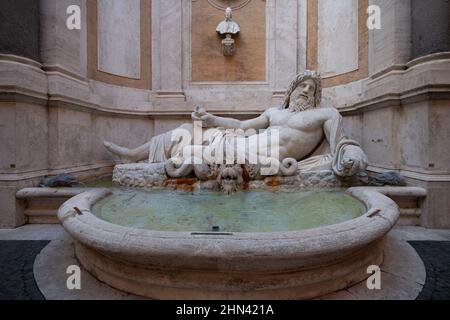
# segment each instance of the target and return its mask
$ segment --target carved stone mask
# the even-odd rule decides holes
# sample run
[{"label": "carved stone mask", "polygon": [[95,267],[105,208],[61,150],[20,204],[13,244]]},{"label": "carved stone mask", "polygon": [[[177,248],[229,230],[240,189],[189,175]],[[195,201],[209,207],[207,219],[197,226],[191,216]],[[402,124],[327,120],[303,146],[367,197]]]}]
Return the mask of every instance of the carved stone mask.
[{"label": "carved stone mask", "polygon": [[219,183],[221,189],[224,193],[229,194],[235,193],[239,190],[243,183],[243,173],[242,169],[240,165],[225,165],[220,171],[217,179]]}]

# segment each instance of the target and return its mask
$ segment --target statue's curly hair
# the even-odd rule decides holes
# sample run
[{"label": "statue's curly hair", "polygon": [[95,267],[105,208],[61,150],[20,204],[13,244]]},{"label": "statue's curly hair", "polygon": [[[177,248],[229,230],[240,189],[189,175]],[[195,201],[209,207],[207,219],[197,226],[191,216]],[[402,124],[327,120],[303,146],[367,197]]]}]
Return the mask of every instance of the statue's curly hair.
[{"label": "statue's curly hair", "polygon": [[289,107],[290,101],[290,97],[293,92],[299,84],[306,80],[310,79],[314,81],[316,85],[316,89],[314,95],[315,96],[314,103],[314,108],[316,108],[320,105],[322,96],[322,90],[321,77],[319,73],[315,71],[306,70],[304,73],[298,74],[288,87],[281,109],[285,109]]}]

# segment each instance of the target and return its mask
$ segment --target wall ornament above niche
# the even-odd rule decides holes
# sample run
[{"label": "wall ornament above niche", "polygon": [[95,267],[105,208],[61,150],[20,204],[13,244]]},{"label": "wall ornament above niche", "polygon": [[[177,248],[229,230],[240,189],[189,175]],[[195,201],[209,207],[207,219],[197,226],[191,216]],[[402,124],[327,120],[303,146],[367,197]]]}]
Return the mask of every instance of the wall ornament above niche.
[{"label": "wall ornament above niche", "polygon": [[236,22],[232,20],[232,9],[228,6],[225,11],[225,20],[219,23],[215,31],[220,35],[226,37],[222,41],[222,51],[224,56],[230,56],[234,54],[235,50],[235,40],[231,37],[240,33],[240,27]]},{"label": "wall ornament above niche", "polygon": [[238,10],[244,7],[252,1],[250,0],[207,0],[209,4],[217,9],[224,11],[228,6],[229,7],[233,10],[237,11]]}]

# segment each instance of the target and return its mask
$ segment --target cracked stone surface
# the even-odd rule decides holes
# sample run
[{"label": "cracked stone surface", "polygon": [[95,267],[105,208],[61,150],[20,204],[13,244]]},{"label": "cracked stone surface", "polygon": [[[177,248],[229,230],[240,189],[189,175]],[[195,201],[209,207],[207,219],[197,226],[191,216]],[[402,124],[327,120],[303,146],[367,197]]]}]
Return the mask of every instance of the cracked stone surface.
[{"label": "cracked stone surface", "polygon": [[414,247],[424,262],[427,276],[425,284],[417,299],[420,300],[450,300],[450,241],[410,241],[409,243]]},{"label": "cracked stone surface", "polygon": [[24,241],[11,240],[9,241],[0,241],[0,300],[43,300],[44,298],[37,285],[34,277],[33,268],[34,260],[39,253],[50,241],[46,240],[36,241]]}]

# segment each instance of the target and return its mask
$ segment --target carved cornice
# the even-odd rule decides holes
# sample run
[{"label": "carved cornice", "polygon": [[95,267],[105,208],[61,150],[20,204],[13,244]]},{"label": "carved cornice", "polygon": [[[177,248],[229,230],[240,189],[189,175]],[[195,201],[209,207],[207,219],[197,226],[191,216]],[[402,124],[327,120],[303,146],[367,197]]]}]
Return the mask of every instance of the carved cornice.
[{"label": "carved cornice", "polygon": [[382,173],[388,170],[394,170],[400,172],[398,173],[407,178],[428,182],[450,182],[450,173],[435,172],[409,168],[403,166],[399,168],[392,167],[379,165],[375,164],[369,164],[367,170],[373,172],[378,173]]},{"label": "carved cornice", "polygon": [[249,4],[252,0],[207,0],[210,5],[219,10],[224,11],[227,7],[231,7],[232,11],[236,11],[244,7]]},{"label": "carved cornice", "polygon": [[[365,97],[356,103],[340,108],[339,111],[344,115],[360,114],[365,111],[422,101],[440,99],[450,100],[450,80],[444,76],[450,74],[450,52],[435,54],[414,60],[405,65],[394,66],[373,75],[365,80]],[[46,91],[45,86],[30,87],[19,78],[24,75],[40,75],[45,82],[45,77],[54,76],[54,81],[59,81],[58,76],[65,81],[64,86],[80,87],[82,85],[89,89],[92,84],[81,76],[66,70],[60,66],[46,66],[29,59],[8,55],[0,55],[0,63],[17,64],[17,68],[28,69],[32,73],[24,73],[20,72],[18,78],[8,84],[0,85],[0,101],[9,102],[23,102],[67,108],[74,108],[82,110],[126,117],[160,117],[187,116],[191,113],[181,105],[169,110],[163,106],[151,105],[153,100],[184,100],[185,97],[182,92],[156,92],[153,98],[145,102],[149,106],[143,110],[132,110],[124,108],[106,106],[100,102],[92,102],[94,97],[102,95],[90,92],[89,100],[68,96],[62,93]],[[252,109],[238,111],[234,110],[215,110],[210,111],[227,115],[250,115],[257,114],[260,110]],[[270,96],[281,97],[283,92],[273,92],[268,88],[263,88],[265,83],[259,83],[260,89],[253,83],[249,84],[260,92],[271,91]],[[436,79],[431,81],[422,82],[425,74],[427,79]],[[211,87],[212,83],[204,83],[205,88]],[[387,85],[391,83],[400,84],[398,87]],[[403,87],[404,83],[409,83],[409,87]],[[189,89],[184,95],[189,96]]]},{"label": "carved cornice", "polygon": [[55,74],[56,75],[63,75],[70,78],[79,80],[80,81],[85,84],[89,83],[88,82],[87,78],[80,75],[74,72],[70,71],[66,69],[62,66],[57,64],[53,65],[43,64],[42,69],[48,74],[46,75],[51,75]]},{"label": "carved cornice", "polygon": [[15,62],[31,66],[32,67],[39,69],[42,69],[42,64],[36,61],[25,57],[9,54],[4,54],[0,53],[0,61],[6,61]]},{"label": "carved cornice", "polygon": [[408,104],[422,101],[433,100],[450,100],[450,85],[430,85],[419,88],[415,88],[412,90],[399,93],[388,93],[378,96],[375,98],[362,101],[353,105],[339,108],[340,113],[343,115],[354,115],[369,111],[390,107]]},{"label": "carved cornice", "polygon": [[444,53],[434,54],[416,59],[404,65],[395,65],[378,72],[365,80],[365,98],[358,102],[351,105],[339,108],[340,112],[346,115],[358,114],[366,111],[388,107],[409,104],[421,101],[434,100],[440,99],[445,100],[450,100],[450,52]]},{"label": "carved cornice", "polygon": [[83,164],[67,167],[60,167],[56,168],[39,170],[35,170],[27,172],[20,172],[0,173],[0,185],[4,185],[10,183],[15,183],[19,181],[28,180],[39,178],[50,175],[56,175],[64,173],[76,173],[85,171],[96,170],[104,168],[112,168],[116,163],[113,161],[105,160],[101,160],[93,163],[87,164]]}]

